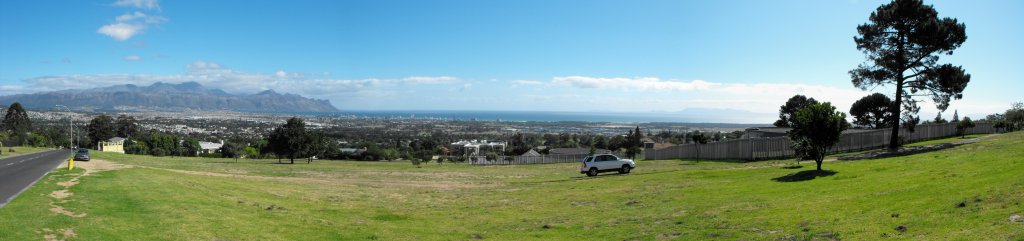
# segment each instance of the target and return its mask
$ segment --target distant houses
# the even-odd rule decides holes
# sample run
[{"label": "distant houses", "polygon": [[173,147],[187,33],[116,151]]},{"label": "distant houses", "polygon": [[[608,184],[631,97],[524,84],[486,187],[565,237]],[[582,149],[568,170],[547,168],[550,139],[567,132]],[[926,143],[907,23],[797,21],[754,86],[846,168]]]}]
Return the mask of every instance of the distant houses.
[{"label": "distant houses", "polygon": [[[548,155],[587,155],[591,154],[591,148],[555,148],[548,150]],[[613,152],[606,149],[594,149],[594,154],[609,154]]]},{"label": "distant houses", "polygon": [[104,141],[100,141],[97,145],[97,149],[100,151],[107,152],[124,153],[124,143],[126,139],[121,137],[114,137]]},{"label": "distant houses", "polygon": [[520,155],[520,156],[527,157],[536,157],[543,156],[535,150],[533,149],[531,149],[526,152]]},{"label": "distant houses", "polygon": [[[793,128],[787,127],[754,127],[745,129],[744,133],[739,139],[752,139],[765,138],[786,137],[788,131]],[[876,131],[872,129],[855,129],[851,128],[844,131],[843,130],[843,134],[849,134],[867,132]]]},{"label": "distant houses", "polygon": [[506,145],[506,142],[490,142],[486,140],[470,140],[472,141],[463,140],[449,144],[449,149],[458,155],[473,156],[478,156],[489,151],[491,152],[504,153]]},{"label": "distant houses", "polygon": [[222,139],[219,143],[211,142],[200,141],[199,143],[200,147],[199,153],[197,154],[210,154],[218,152],[224,144],[225,143]]}]

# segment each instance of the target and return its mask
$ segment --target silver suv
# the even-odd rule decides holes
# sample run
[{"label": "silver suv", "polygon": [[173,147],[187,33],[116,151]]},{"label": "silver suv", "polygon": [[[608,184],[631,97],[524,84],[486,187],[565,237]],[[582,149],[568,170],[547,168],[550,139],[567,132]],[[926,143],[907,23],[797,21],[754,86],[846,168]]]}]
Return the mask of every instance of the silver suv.
[{"label": "silver suv", "polygon": [[630,170],[636,168],[636,165],[634,161],[630,159],[623,159],[611,154],[600,154],[589,156],[583,159],[580,169],[580,173],[586,174],[588,176],[595,176],[602,172],[617,171],[622,174],[628,174]]},{"label": "silver suv", "polygon": [[90,159],[90,157],[88,149],[82,148],[77,150],[75,155],[74,156],[74,160],[77,161],[89,161]]}]

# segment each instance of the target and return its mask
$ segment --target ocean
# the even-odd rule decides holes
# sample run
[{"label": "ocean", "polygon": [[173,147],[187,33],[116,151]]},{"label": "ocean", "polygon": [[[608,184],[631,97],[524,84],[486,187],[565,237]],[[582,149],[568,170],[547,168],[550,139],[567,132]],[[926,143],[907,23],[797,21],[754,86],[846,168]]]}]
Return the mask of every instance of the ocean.
[{"label": "ocean", "polygon": [[671,122],[680,123],[749,123],[750,119],[743,116],[711,116],[705,115],[699,116],[692,116],[680,113],[649,113],[595,112],[567,112],[545,111],[462,111],[440,110],[413,110],[403,111],[390,110],[386,111],[345,111],[334,113],[317,113],[313,115],[370,117],[381,118],[434,118],[456,120],[503,121],[523,121],[552,122],[566,121],[575,122],[599,122],[632,123]]}]

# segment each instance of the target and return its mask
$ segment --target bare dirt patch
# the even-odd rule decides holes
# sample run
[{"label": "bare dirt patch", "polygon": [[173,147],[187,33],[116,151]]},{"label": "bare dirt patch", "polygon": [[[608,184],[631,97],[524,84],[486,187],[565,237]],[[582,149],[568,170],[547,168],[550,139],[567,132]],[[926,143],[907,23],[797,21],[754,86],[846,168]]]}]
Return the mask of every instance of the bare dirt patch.
[{"label": "bare dirt patch", "polygon": [[[77,235],[73,230],[69,228],[67,229],[63,229],[63,231],[47,229],[42,229],[42,233],[44,233],[44,240],[49,241],[59,241],[68,240],[73,238]],[[58,238],[58,235],[62,237]]]},{"label": "bare dirt patch", "polygon": [[50,211],[54,213],[65,215],[70,217],[79,218],[84,217],[88,214],[84,213],[77,213],[67,210],[63,207],[55,204],[56,203],[50,203],[51,208]]},{"label": "bare dirt patch", "polygon": [[50,196],[57,199],[64,199],[72,195],[72,193],[65,189],[64,190],[60,190],[50,193]]},{"label": "bare dirt patch", "polygon": [[86,176],[93,173],[105,171],[110,170],[115,170],[130,167],[132,166],[115,163],[109,161],[97,159],[93,159],[93,160],[81,162],[75,162],[76,167],[84,168],[87,171],[81,176]]},{"label": "bare dirt patch", "polygon": [[[103,160],[95,159],[87,162],[75,162],[76,167],[84,169],[85,172],[77,175],[66,181],[58,182],[57,185],[64,187],[64,189],[53,191],[48,195],[60,201],[73,195],[73,193],[69,191],[69,188],[78,184],[81,177],[90,175],[97,172],[120,169],[128,166],[110,162]],[[58,203],[50,202],[51,212],[77,218],[86,216],[86,213],[76,213],[68,210],[63,207],[58,205]],[[58,168],[67,168],[67,164],[66,162]]]}]

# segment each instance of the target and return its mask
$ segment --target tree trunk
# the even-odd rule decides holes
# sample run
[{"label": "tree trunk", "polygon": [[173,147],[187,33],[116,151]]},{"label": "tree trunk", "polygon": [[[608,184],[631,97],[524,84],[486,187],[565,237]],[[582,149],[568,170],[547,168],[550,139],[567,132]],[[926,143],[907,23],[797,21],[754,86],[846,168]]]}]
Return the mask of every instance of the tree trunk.
[{"label": "tree trunk", "polygon": [[892,108],[893,119],[889,146],[888,144],[889,149],[894,150],[900,146],[898,133],[899,134],[900,123],[901,113],[901,109],[903,94],[903,75],[901,72],[897,78],[897,91],[893,107]]},{"label": "tree trunk", "polygon": [[290,158],[290,164],[294,164],[294,158]]},{"label": "tree trunk", "polygon": [[817,171],[822,171],[821,165],[822,165],[823,160],[824,159],[820,158],[816,160],[817,167]]}]

